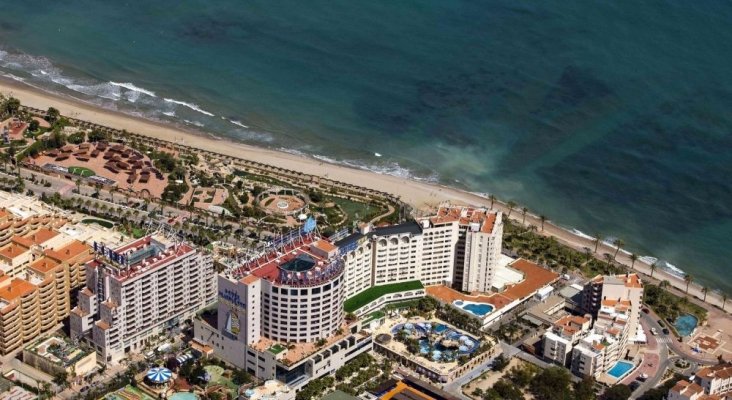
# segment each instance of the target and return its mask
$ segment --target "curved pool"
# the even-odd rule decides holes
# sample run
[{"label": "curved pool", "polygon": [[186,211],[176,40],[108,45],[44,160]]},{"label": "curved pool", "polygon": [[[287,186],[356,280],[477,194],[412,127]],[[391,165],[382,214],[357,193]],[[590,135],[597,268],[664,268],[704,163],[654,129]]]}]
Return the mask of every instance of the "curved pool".
[{"label": "curved pool", "polygon": [[695,329],[698,323],[698,319],[694,316],[690,314],[685,314],[678,317],[674,322],[674,326],[679,335],[683,337],[691,335]]},{"label": "curved pool", "polygon": [[493,311],[494,309],[493,305],[486,303],[481,303],[466,301],[457,300],[453,302],[453,305],[462,309],[478,317],[482,318]]}]

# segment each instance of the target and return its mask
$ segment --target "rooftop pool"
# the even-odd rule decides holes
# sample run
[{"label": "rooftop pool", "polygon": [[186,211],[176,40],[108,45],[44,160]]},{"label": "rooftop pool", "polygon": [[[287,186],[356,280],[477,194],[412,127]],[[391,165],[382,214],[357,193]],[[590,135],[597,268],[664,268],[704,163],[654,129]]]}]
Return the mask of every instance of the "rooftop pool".
[{"label": "rooftop pool", "polygon": [[491,304],[485,303],[479,303],[467,301],[457,300],[453,302],[453,305],[462,309],[476,316],[481,318],[492,312],[494,308]]},{"label": "rooftop pool", "polygon": [[683,337],[691,335],[695,329],[698,323],[698,319],[694,316],[690,314],[685,314],[678,317],[674,322],[674,326],[679,335]]},{"label": "rooftop pool", "polygon": [[616,362],[616,364],[608,371],[608,375],[609,375],[616,379],[620,379],[626,375],[633,369],[635,365],[629,361],[621,360]]}]

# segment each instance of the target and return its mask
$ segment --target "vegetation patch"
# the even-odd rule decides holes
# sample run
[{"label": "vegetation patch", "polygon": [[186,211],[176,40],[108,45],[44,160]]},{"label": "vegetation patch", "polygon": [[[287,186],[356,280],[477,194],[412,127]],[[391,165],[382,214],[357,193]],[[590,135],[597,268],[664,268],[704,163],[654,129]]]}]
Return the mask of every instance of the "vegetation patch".
[{"label": "vegetation patch", "polygon": [[679,316],[687,313],[695,316],[700,323],[706,320],[707,316],[707,310],[693,303],[686,297],[681,297],[673,294],[660,286],[647,283],[644,287],[644,295],[645,303],[649,305],[654,311],[671,325]]},{"label": "vegetation patch", "polygon": [[93,170],[86,167],[76,166],[72,166],[68,168],[68,172],[74,175],[80,176],[83,177],[89,177],[95,175],[95,173]]},{"label": "vegetation patch", "polygon": [[109,221],[99,219],[91,218],[86,218],[81,221],[82,223],[87,224],[97,224],[103,227],[108,228],[112,228],[114,225],[114,223]]},{"label": "vegetation patch", "polygon": [[344,304],[344,308],[346,312],[353,312],[373,301],[383,296],[388,294],[413,290],[423,289],[424,287],[419,280],[376,286],[370,288],[346,300]]}]

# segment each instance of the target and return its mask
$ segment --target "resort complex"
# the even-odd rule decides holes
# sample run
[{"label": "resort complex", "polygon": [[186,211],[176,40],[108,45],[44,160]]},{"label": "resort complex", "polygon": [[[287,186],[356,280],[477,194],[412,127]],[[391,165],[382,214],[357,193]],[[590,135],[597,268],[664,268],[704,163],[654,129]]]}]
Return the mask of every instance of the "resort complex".
[{"label": "resort complex", "polygon": [[0,107],[2,142],[16,155],[0,171],[0,367],[0,399],[32,396],[95,399],[352,399],[534,399],[565,398],[637,398],[644,393],[659,393],[671,400],[721,399],[731,391],[732,371],[724,359],[731,350],[724,309],[704,308],[705,299],[685,293],[671,290],[669,284],[622,266],[617,260],[621,245],[602,255],[598,249],[565,246],[544,230],[544,222],[513,205],[482,202],[483,206],[443,201],[416,207],[391,194],[300,172],[61,117],[56,110],[22,109],[9,118]]}]

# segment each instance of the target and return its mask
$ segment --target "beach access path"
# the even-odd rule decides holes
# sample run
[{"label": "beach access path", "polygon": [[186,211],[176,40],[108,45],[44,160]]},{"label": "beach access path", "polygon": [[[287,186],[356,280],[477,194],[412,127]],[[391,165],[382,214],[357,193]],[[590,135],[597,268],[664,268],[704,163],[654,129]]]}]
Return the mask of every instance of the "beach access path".
[{"label": "beach access path", "polygon": [[[442,202],[490,207],[491,201],[485,197],[448,187],[332,164],[290,153],[256,147],[211,136],[101,108],[95,105],[41,91],[18,82],[3,78],[0,82],[0,92],[20,99],[23,105],[45,110],[50,107],[58,108],[63,115],[156,138],[199,149],[271,165],[350,184],[395,194],[402,200],[418,209],[434,208]],[[581,251],[585,248],[594,249],[594,241],[546,221],[540,234],[554,237],[561,243]],[[686,283],[682,279],[658,268],[654,274],[654,278],[669,281],[672,286],[685,291]],[[706,297],[706,303],[722,307],[723,298],[720,293],[710,291]],[[595,256],[602,260],[604,253],[615,254],[615,247],[601,242]],[[643,274],[650,275],[650,264],[637,260],[633,267]],[[526,225],[541,226],[542,222],[538,215],[526,214]],[[689,295],[703,298],[702,286],[692,283],[689,288]],[[616,262],[631,267],[630,254],[620,251]],[[509,209],[504,202],[496,201],[493,207],[508,214]],[[516,221],[524,217],[514,208],[511,218]]]}]

